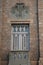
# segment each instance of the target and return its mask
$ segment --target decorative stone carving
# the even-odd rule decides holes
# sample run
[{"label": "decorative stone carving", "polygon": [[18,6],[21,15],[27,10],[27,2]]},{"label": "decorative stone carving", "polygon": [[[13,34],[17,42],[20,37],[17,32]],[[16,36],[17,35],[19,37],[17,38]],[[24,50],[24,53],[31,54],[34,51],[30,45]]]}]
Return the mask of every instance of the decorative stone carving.
[{"label": "decorative stone carving", "polygon": [[[10,52],[9,57],[9,64],[7,65],[30,65],[30,61],[28,52],[17,52],[13,53],[15,52]],[[15,56],[15,54],[16,54],[16,55]]]},{"label": "decorative stone carving", "polygon": [[15,17],[18,18],[25,19],[23,18],[27,19],[29,16],[29,7],[27,5],[26,7],[24,3],[16,3],[15,6],[14,5],[11,9],[11,14],[13,15],[14,19]]}]

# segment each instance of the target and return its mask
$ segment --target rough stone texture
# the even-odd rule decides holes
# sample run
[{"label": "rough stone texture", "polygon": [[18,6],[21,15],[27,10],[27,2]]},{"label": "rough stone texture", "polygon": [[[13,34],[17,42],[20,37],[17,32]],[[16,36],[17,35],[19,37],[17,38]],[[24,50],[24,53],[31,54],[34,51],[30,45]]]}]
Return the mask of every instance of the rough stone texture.
[{"label": "rough stone texture", "polygon": [[[2,27],[2,0],[0,0],[0,54],[1,52],[1,39]],[[0,57],[0,65],[1,65],[1,55]]]},{"label": "rough stone texture", "polygon": [[8,62],[6,61],[1,61],[1,65],[7,65]]},{"label": "rough stone texture", "polygon": [[43,65],[43,0],[39,0],[39,4],[38,2],[39,6],[38,8],[39,14],[39,29],[40,41],[40,58],[39,65]]},{"label": "rough stone texture", "polygon": [[30,65],[37,65],[37,61],[31,61]]},{"label": "rough stone texture", "polygon": [[[1,9],[0,14],[0,65],[7,65],[8,60],[6,58],[9,53],[11,44],[11,22],[12,24],[15,20],[12,16],[12,19],[10,15],[9,16],[10,11],[9,13],[11,7],[17,2],[19,2],[19,0],[0,0],[0,4],[1,3],[0,6],[0,11]],[[27,6],[28,4],[30,11],[29,12],[30,14],[29,19],[30,23],[29,21],[30,25],[30,60],[31,62],[30,61],[31,65],[37,65],[38,55],[38,46],[37,33],[37,17],[36,12],[37,14],[37,9],[36,4],[37,4],[36,0],[21,0],[21,2],[24,2]],[[39,21],[39,30],[40,40],[40,44],[39,42],[40,46],[39,44],[40,48],[40,56],[39,65],[43,65],[43,0],[38,0],[38,7]],[[2,1],[3,2],[1,2],[1,1]],[[23,21],[23,20],[22,19],[22,21]],[[13,21],[13,22],[12,23],[12,21]],[[27,22],[27,21],[26,20],[26,22]]]}]

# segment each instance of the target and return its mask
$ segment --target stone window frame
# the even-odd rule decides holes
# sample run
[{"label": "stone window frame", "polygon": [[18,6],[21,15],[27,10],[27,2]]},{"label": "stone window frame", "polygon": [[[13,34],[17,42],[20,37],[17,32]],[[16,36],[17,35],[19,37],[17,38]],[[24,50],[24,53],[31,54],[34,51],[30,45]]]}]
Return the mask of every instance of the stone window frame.
[{"label": "stone window frame", "polygon": [[[29,21],[11,21],[11,27],[13,23],[14,25],[17,24],[21,24],[26,25],[24,24],[29,25],[30,28],[30,24]],[[13,38],[12,33],[12,29],[11,32],[11,49],[10,47],[11,50],[9,51],[13,51],[13,43],[12,42]],[[21,49],[20,51],[22,51]],[[28,49],[27,51],[29,51]],[[18,51],[18,50],[17,49],[17,51]],[[23,49],[23,51],[24,51],[24,50]],[[25,51],[26,51],[26,50],[25,49]]]}]

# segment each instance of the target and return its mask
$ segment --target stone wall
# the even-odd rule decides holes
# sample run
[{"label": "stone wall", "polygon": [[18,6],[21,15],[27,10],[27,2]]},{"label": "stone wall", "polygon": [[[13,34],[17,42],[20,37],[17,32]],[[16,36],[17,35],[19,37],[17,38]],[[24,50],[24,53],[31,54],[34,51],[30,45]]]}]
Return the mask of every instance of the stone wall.
[{"label": "stone wall", "polygon": [[[10,12],[9,12],[11,7],[17,2],[19,2],[19,0],[15,0],[15,1],[14,0],[7,0],[5,1],[5,0],[1,0],[2,2],[0,10],[1,9],[1,12],[3,12],[0,14],[2,16],[0,17],[0,59],[1,61],[0,61],[0,65],[7,65],[8,62],[7,58],[8,59],[7,56],[8,56],[10,50],[10,46],[11,46],[11,23],[14,23],[15,20],[14,17],[11,18],[11,16],[9,15]],[[36,0],[23,0],[24,3],[29,6],[30,11],[29,11],[30,15],[29,15],[29,21],[31,21],[29,23],[30,24],[30,62],[31,62],[31,65],[37,65],[39,56],[38,56],[38,38],[37,38],[37,1]],[[43,0],[40,0],[38,1],[38,14],[39,14],[39,34],[40,34],[40,43],[39,43],[40,45],[39,45],[40,46],[40,61],[39,61],[39,65],[43,65],[42,63],[43,63]],[[19,22],[22,23],[22,22]],[[22,0],[21,1],[22,2]],[[2,9],[1,8],[2,8]],[[23,20],[22,20],[23,21]],[[13,22],[12,22],[13,21]],[[26,21],[27,22],[27,21]]]},{"label": "stone wall", "polygon": [[1,39],[2,33],[1,35],[2,31],[2,0],[0,2],[0,65],[1,65]]},{"label": "stone wall", "polygon": [[39,6],[38,8],[39,14],[39,29],[40,41],[40,58],[39,65],[43,65],[43,0],[39,0],[39,4],[38,2]]}]

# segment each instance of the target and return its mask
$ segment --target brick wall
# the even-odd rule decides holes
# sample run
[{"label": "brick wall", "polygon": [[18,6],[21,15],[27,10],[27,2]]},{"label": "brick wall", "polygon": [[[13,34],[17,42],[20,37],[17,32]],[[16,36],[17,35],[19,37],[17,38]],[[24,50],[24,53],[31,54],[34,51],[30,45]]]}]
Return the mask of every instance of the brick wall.
[{"label": "brick wall", "polygon": [[[2,17],[0,17],[0,55],[1,63],[0,61],[1,65],[7,65],[7,61],[8,62],[6,57],[8,54],[10,50],[11,40],[11,24],[12,22],[10,21],[15,21],[15,20],[12,16],[12,19],[10,15],[9,16],[10,11],[9,13],[11,7],[17,2],[19,2],[19,0],[14,0],[16,1],[12,0],[5,0],[7,1],[3,0],[1,6],[0,10],[2,7],[2,14],[0,14]],[[38,58],[38,46],[37,33],[37,14],[36,16],[37,10],[37,6],[36,8],[37,1],[35,0],[23,0],[24,3],[29,6],[30,12],[29,10],[30,16],[29,14],[29,19],[30,23],[29,21],[30,25],[30,59],[31,65],[37,65],[38,60],[37,62]],[[38,7],[39,21],[39,27],[40,41],[40,46],[39,44],[40,48],[40,58],[39,65],[42,65],[43,61],[43,0],[39,0],[38,3]],[[22,2],[22,1],[21,0],[21,2]],[[23,20],[22,19],[22,21],[23,21]]]},{"label": "brick wall", "polygon": [[39,4],[38,2],[39,6],[38,8],[40,9],[38,9],[39,13],[39,28],[40,40],[40,60],[39,65],[43,65],[43,0],[39,0]]}]

